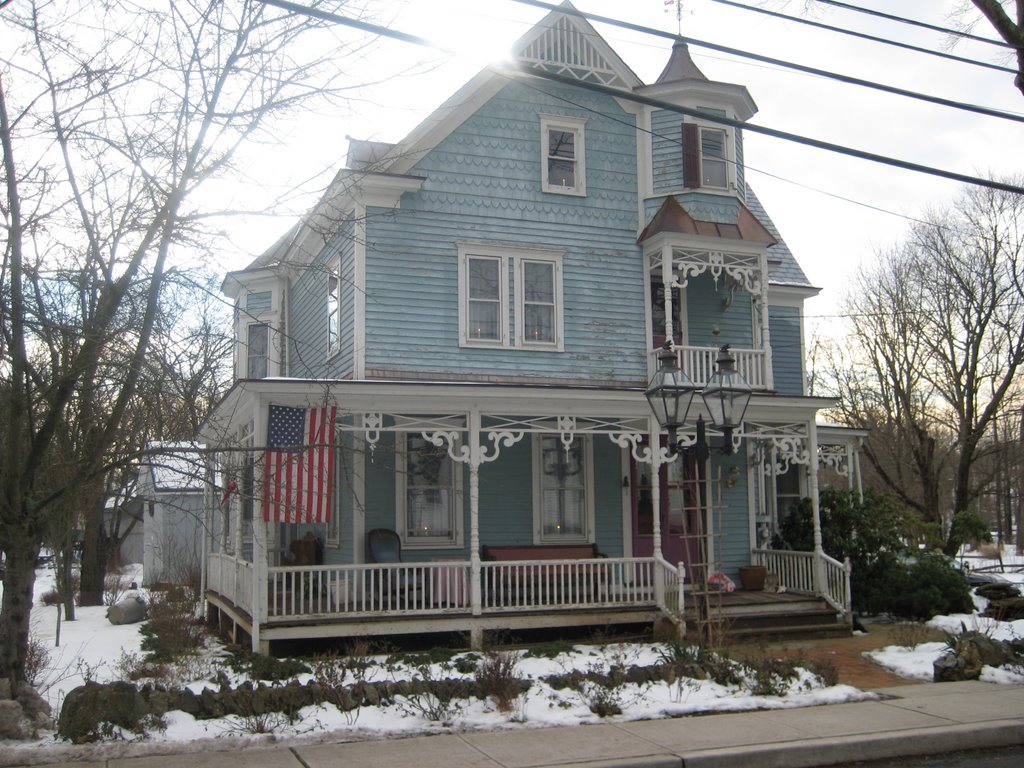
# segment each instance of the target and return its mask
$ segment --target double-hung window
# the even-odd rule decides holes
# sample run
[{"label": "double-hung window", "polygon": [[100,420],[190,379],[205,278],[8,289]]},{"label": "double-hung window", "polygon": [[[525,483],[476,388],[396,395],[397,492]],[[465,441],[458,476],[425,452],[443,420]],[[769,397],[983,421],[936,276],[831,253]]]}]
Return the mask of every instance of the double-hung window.
[{"label": "double-hung window", "polygon": [[436,446],[419,434],[410,433],[401,438],[404,442],[399,467],[401,471],[399,481],[396,485],[398,490],[397,507],[399,511],[398,523],[406,546],[461,546],[460,489],[457,467],[444,447]]},{"label": "double-hung window", "polygon": [[716,128],[701,127],[700,132],[701,158],[701,175],[702,187],[728,188],[727,176],[726,131]]},{"label": "double-hung window", "polygon": [[566,446],[559,435],[543,435],[536,438],[534,445],[534,502],[536,537],[539,543],[592,541],[593,517],[592,495],[588,470],[588,443],[585,438],[577,437]]},{"label": "double-hung window", "polygon": [[338,275],[333,269],[328,273],[327,286],[327,325],[328,355],[335,353],[340,349],[340,280]]},{"label": "double-hung window", "polygon": [[464,242],[459,244],[460,346],[511,347],[560,351],[563,347],[562,251]]},{"label": "double-hung window", "polygon": [[466,335],[468,341],[504,343],[506,319],[505,302],[507,267],[504,258],[493,256],[467,255],[465,268],[467,275],[466,307],[467,321]]},{"label": "double-hung window", "polygon": [[254,379],[266,378],[268,374],[269,348],[269,325],[265,323],[253,323],[248,325],[247,336],[247,378]]},{"label": "double-hung window", "polygon": [[683,162],[683,183],[686,188],[728,189],[730,185],[729,148],[729,132],[721,128],[686,122],[682,126]]},{"label": "double-hung window", "polygon": [[541,115],[542,154],[542,188],[543,192],[578,195],[586,195],[585,170],[585,149],[584,120],[570,117],[546,115]]}]

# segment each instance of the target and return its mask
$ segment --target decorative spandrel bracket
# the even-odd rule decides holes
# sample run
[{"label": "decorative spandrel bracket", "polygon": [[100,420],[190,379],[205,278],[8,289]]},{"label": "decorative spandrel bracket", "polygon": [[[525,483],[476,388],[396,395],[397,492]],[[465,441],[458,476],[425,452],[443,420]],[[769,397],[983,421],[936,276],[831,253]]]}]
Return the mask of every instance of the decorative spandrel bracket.
[{"label": "decorative spandrel bracket", "polygon": [[369,448],[372,458],[380,439],[380,433],[383,426],[383,414],[379,412],[373,413],[365,413],[362,418],[364,433],[364,438]]},{"label": "decorative spandrel bracket", "polygon": [[[659,466],[673,461],[678,454],[670,452],[668,447],[658,447],[657,454],[653,451],[650,443],[645,440],[646,435],[636,432],[615,432],[608,435],[609,439],[615,444],[622,448],[629,450],[633,459],[639,463],[652,464],[656,461]],[[679,434],[677,444],[679,449],[687,448],[696,444],[696,435]]]},{"label": "decorative spandrel bracket", "polygon": [[826,468],[830,468],[842,477],[849,477],[850,473],[850,460],[848,448],[843,445],[819,444],[819,465]]},{"label": "decorative spandrel bracket", "polygon": [[793,465],[808,465],[810,461],[806,438],[801,436],[778,436],[764,439],[771,449],[765,452],[765,475],[773,473],[777,475],[783,474]]},{"label": "decorative spandrel bracket", "polygon": [[760,296],[763,278],[762,269],[759,257],[736,254],[727,254],[723,252],[710,251],[698,254],[694,253],[677,253],[673,255],[672,266],[674,278],[672,282],[673,286],[685,287],[690,277],[696,277],[708,271],[717,286],[723,272],[734,280],[753,296]]},{"label": "decorative spandrel bracket", "polygon": [[476,466],[494,461],[499,457],[501,448],[513,446],[521,440],[525,434],[523,431],[495,430],[487,433],[487,439],[492,445],[469,445],[460,443],[460,433],[453,430],[440,430],[433,432],[423,432],[422,437],[436,447],[445,449],[451,459],[458,463]]}]

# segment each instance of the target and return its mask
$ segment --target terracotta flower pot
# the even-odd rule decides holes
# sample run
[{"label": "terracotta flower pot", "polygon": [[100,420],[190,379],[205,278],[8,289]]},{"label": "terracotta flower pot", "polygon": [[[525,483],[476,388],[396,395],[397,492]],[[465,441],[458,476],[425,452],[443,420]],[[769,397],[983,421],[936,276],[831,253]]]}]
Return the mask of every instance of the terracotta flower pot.
[{"label": "terracotta flower pot", "polygon": [[764,589],[767,575],[767,570],[765,566],[757,565],[739,567],[739,574],[741,585],[743,590],[754,591],[760,591]]}]

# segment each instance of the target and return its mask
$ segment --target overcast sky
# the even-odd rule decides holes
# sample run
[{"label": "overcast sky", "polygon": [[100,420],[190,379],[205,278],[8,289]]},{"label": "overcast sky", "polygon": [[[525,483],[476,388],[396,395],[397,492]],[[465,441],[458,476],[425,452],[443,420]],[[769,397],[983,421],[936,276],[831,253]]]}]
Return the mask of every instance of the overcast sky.
[{"label": "overcast sky", "polygon": [[[343,164],[348,136],[396,142],[475,73],[485,58],[506,53],[514,41],[547,12],[508,0],[369,0],[369,6],[392,28],[438,40],[443,46],[466,51],[466,56],[451,60],[405,43],[380,39],[363,65],[381,77],[428,58],[439,64],[427,72],[392,79],[369,93],[355,116],[326,114],[282,126],[283,145],[249,174],[270,189],[286,189],[303,178],[311,195],[321,188],[326,178],[315,173]],[[958,191],[958,183],[849,158],[746,132],[747,177],[813,283],[824,290],[808,307],[808,329],[813,331],[818,316],[834,315],[852,269],[896,241],[910,224],[902,215],[914,216],[930,205],[945,206]],[[974,176],[1021,174],[1024,155],[1024,124],[915,101],[690,46],[693,58],[709,79],[746,85],[759,108],[753,123]],[[1020,114],[1024,112],[1024,95],[1014,88],[1012,75],[860,40],[704,0],[685,0],[681,31],[686,36],[928,94]],[[768,7],[798,16],[812,5],[814,20],[936,50],[950,50],[949,36],[815,3],[778,1]],[[668,59],[672,41],[595,23],[596,28],[644,82],[654,81]],[[676,12],[661,0],[574,0],[578,9],[668,31],[677,30]],[[945,27],[952,25],[949,14],[967,0],[856,0],[852,3]],[[261,251],[288,223],[279,221],[238,231],[235,244],[252,255]],[[996,47],[963,41],[951,49],[956,55],[1013,65]],[[983,21],[974,31],[990,38],[995,34]],[[237,268],[244,262],[240,254],[226,267]],[[296,211],[307,203],[299,196]]]}]

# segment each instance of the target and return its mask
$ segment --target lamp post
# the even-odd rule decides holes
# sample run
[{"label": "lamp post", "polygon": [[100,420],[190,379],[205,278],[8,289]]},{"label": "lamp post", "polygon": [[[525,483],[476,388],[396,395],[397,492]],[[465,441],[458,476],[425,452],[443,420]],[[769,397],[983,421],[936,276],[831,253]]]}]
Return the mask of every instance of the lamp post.
[{"label": "lamp post", "polygon": [[[659,367],[644,393],[660,426],[668,432],[667,454],[673,458],[680,452],[678,429],[684,425],[698,387],[680,368],[670,339],[658,352]],[[719,351],[716,370],[702,391],[701,396],[714,426],[722,430],[726,441],[721,451],[727,455],[733,452],[732,432],[741,427],[753,389],[735,369],[735,359],[729,352],[729,345],[723,345]],[[704,465],[710,453],[702,414],[696,420],[696,487],[700,529],[696,535],[700,562],[692,571],[702,599],[697,605],[700,632],[705,639],[710,639],[711,632],[709,596],[707,585],[707,544],[703,537],[707,527],[705,519],[707,509],[704,500]],[[657,462],[654,477],[657,483]]]}]

